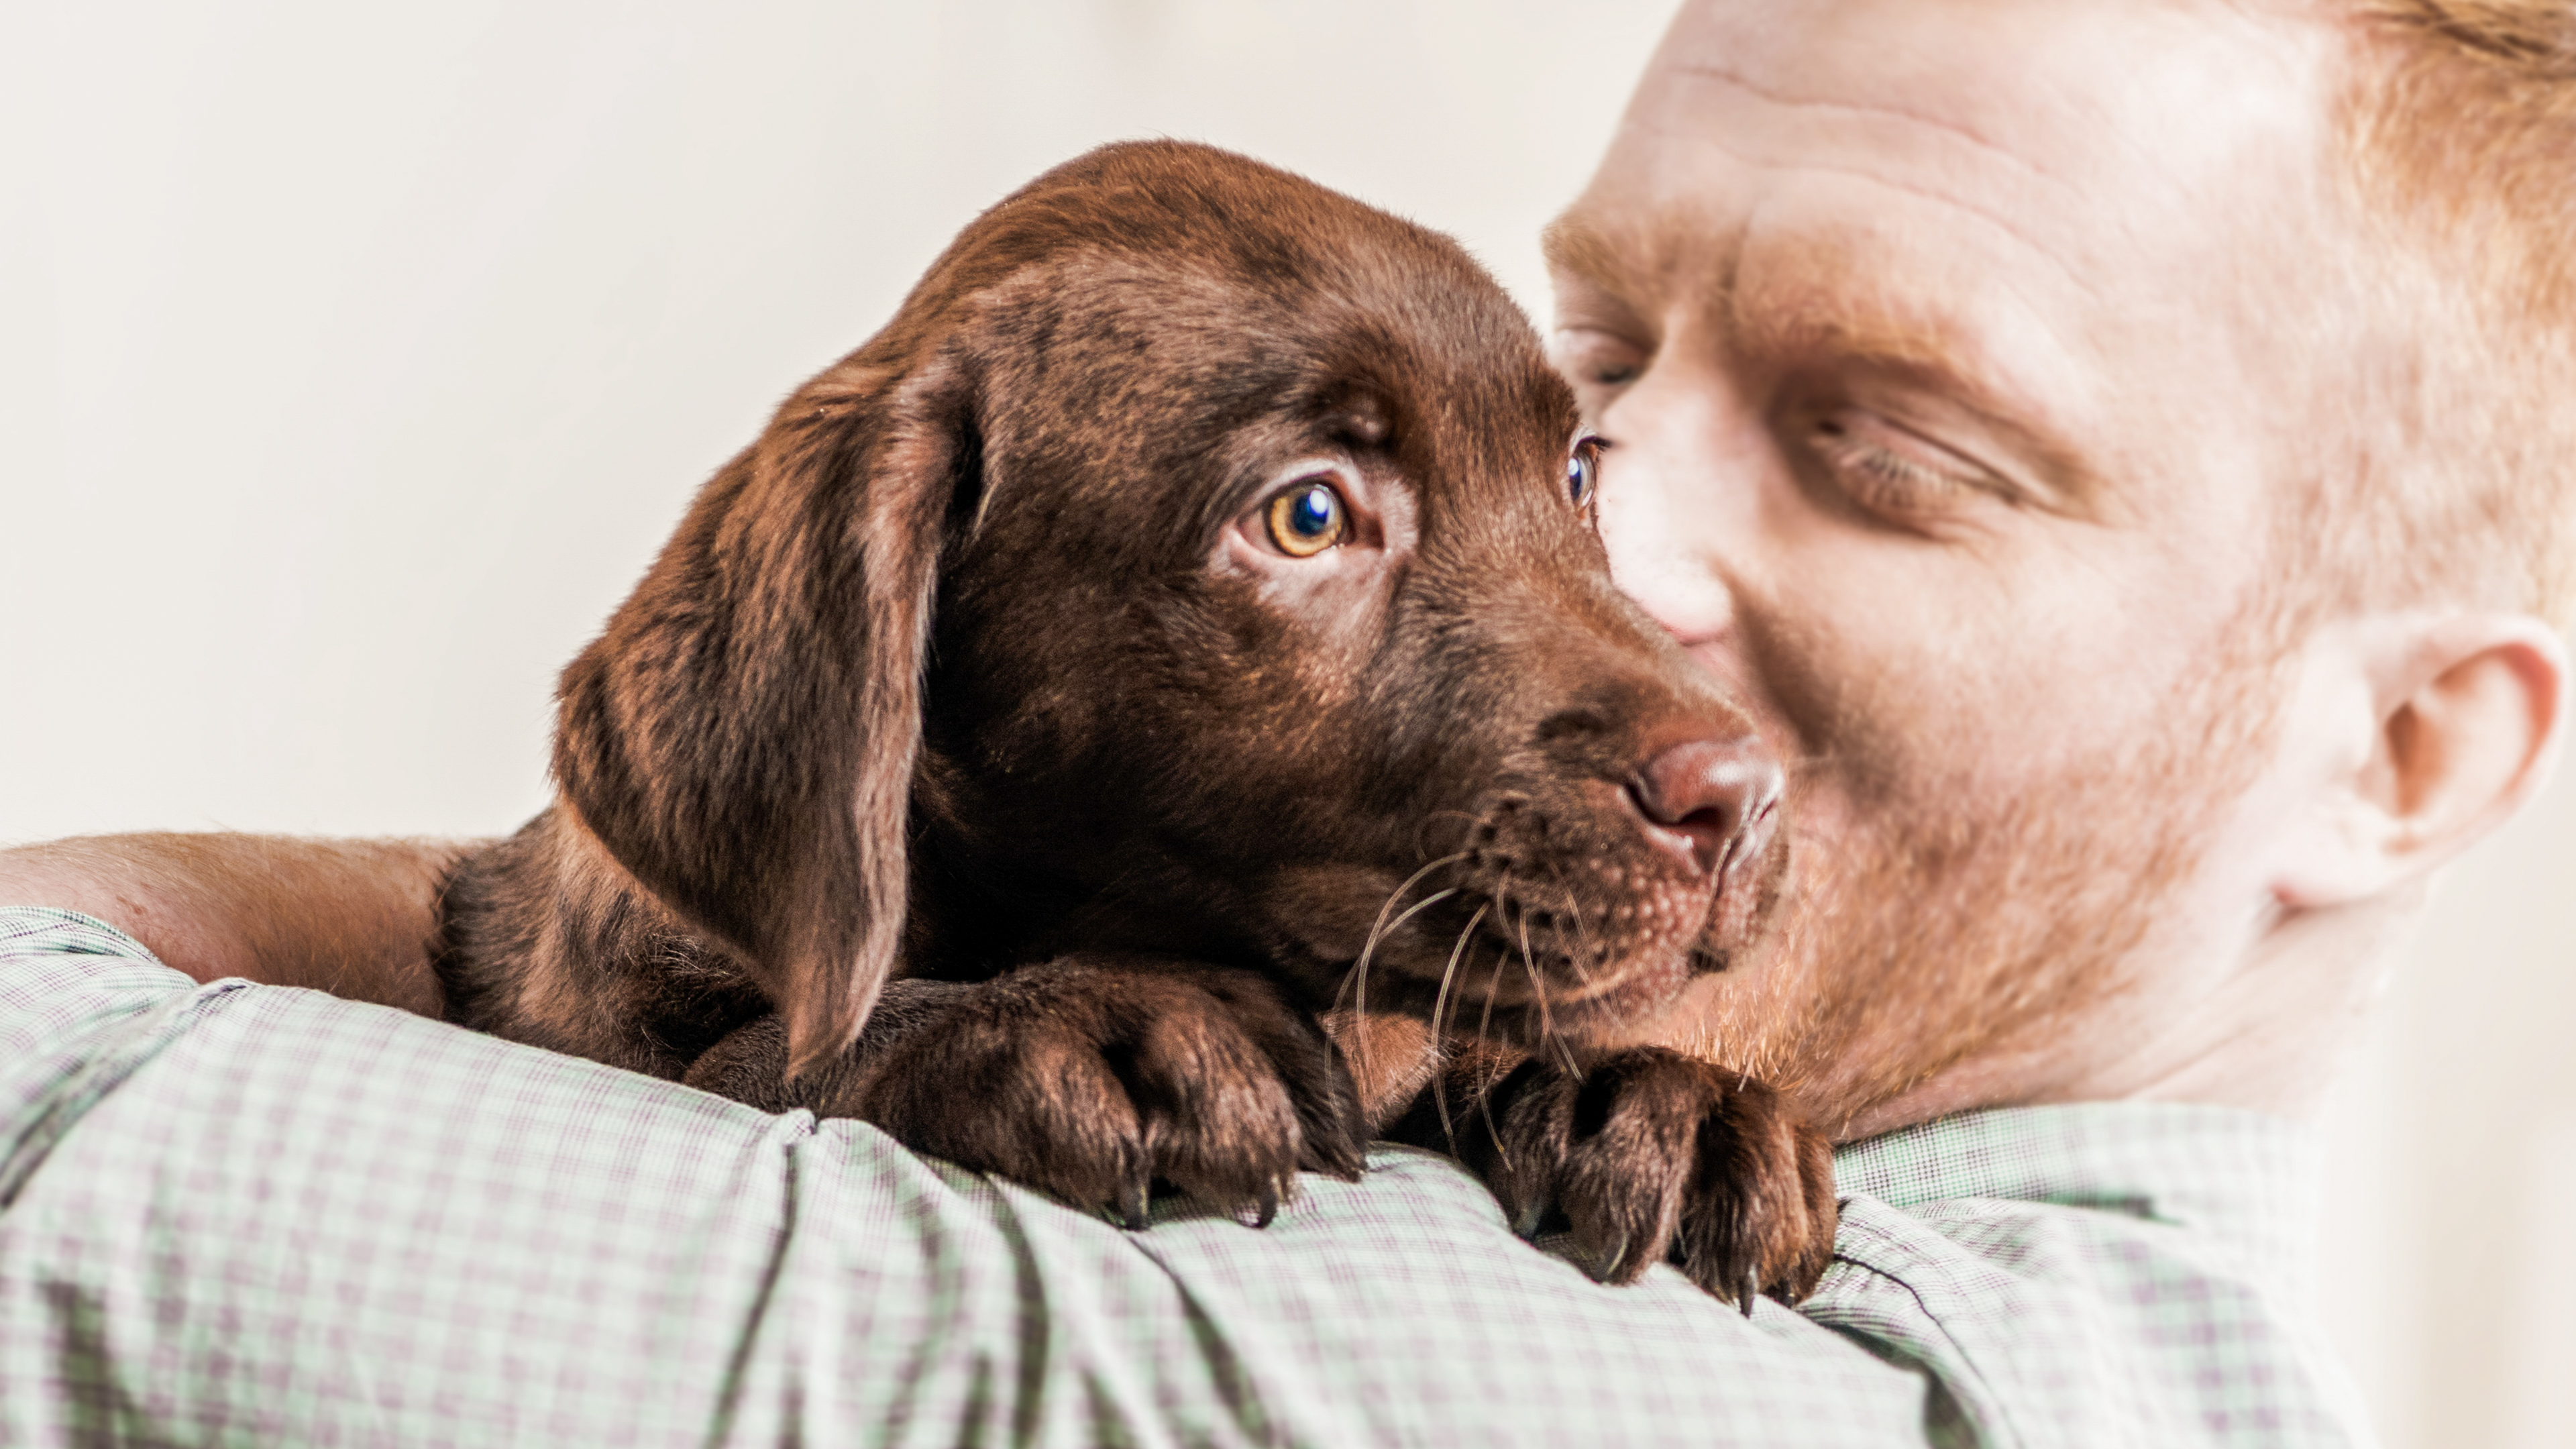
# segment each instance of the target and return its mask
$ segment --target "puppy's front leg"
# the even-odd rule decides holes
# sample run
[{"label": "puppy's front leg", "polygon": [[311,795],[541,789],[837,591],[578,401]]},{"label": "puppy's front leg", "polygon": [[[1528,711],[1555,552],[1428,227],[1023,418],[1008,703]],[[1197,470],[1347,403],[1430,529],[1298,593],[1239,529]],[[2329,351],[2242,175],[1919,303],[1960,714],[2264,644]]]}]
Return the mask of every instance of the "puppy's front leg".
[{"label": "puppy's front leg", "polygon": [[1162,1180],[1222,1210],[1270,1218],[1302,1169],[1355,1179],[1362,1167],[1363,1124],[1349,1072],[1329,1036],[1258,974],[1143,956],[1097,954],[1064,957],[977,983],[893,982],[855,1047],[811,1081],[783,1084],[784,1036],[772,1022],[744,1027],[691,1067],[686,1081],[775,1111],[795,1106],[871,1122],[915,1150],[1035,1186],[1086,1207],[1109,1208],[1141,1228],[1152,1183]]}]

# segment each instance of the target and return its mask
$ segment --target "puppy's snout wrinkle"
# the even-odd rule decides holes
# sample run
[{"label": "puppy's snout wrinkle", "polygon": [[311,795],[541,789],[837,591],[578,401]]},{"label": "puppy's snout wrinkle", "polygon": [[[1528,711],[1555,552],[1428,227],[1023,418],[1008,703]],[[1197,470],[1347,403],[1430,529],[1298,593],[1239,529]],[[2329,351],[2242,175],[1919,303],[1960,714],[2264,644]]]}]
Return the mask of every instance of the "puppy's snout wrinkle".
[{"label": "puppy's snout wrinkle", "polygon": [[1768,842],[1785,786],[1784,771],[1755,738],[1698,738],[1667,747],[1648,760],[1627,782],[1626,794],[1641,817],[1649,837],[1705,875],[1715,875],[1732,863],[1756,858]]}]

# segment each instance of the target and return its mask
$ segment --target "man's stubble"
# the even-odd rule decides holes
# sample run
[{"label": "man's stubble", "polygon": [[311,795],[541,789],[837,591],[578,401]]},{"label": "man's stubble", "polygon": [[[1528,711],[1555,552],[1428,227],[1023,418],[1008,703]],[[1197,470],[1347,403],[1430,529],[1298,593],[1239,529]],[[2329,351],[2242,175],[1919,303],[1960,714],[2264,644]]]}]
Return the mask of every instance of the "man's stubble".
[{"label": "man's stubble", "polygon": [[1795,886],[1766,955],[1713,980],[1692,1035],[1700,1052],[1781,1086],[1838,1139],[1873,1111],[1938,1077],[2011,1057],[2016,1101],[2045,1096],[2046,1060],[2077,1023],[2120,1008],[2230,811],[2258,775],[2290,688],[2283,622],[2267,589],[2217,635],[2209,666],[2176,683],[2149,727],[2085,738],[2050,767],[2002,791],[1951,762],[1977,759],[1976,740],[1907,738],[1908,701],[1879,696],[1866,709],[1834,704],[1796,664],[1800,650],[1749,629],[1754,655],[1809,752],[1795,768],[1789,807],[1795,843]]}]

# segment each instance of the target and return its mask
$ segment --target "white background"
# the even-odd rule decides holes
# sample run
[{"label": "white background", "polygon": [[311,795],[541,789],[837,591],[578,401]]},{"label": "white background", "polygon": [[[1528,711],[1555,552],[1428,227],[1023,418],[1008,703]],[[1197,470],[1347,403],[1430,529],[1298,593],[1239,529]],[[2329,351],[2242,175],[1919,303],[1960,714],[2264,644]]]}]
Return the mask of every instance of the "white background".
[{"label": "white background", "polygon": [[[1051,163],[1108,138],[1166,134],[1245,149],[1459,235],[1544,317],[1536,229],[1580,187],[1670,0],[1329,0],[1292,7],[1210,1],[682,6],[627,3],[24,5],[0,12],[0,840],[139,828],[478,834],[502,831],[539,806],[550,679],[627,588],[690,494],[791,386],[871,333],[944,240],[979,208]],[[2551,1444],[2576,1415],[2576,1239],[2555,1224],[2576,1190],[2576,791],[2565,785],[2457,872],[2401,972],[2379,1035],[2336,1113],[2325,1310],[2398,1445]]]}]

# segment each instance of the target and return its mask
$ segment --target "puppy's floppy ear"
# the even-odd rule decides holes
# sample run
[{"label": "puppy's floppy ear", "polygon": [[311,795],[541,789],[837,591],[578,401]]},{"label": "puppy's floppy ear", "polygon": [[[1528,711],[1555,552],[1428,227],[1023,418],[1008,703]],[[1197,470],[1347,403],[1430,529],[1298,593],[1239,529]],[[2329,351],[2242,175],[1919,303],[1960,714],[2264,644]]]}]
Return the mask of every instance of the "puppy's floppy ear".
[{"label": "puppy's floppy ear", "polygon": [[761,437],[708,484],[639,586],[562,677],[554,767],[565,800],[616,860],[689,924],[738,955],[787,1023],[791,1074],[800,1075],[852,1041],[898,959],[906,904],[909,789],[921,737],[922,670],[943,535],[959,485],[978,469],[962,368],[944,357],[911,369],[883,338],[799,389]]}]

